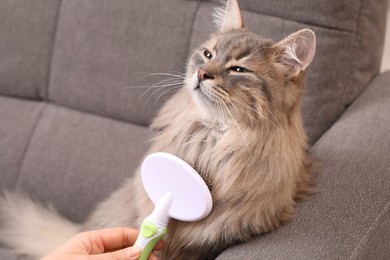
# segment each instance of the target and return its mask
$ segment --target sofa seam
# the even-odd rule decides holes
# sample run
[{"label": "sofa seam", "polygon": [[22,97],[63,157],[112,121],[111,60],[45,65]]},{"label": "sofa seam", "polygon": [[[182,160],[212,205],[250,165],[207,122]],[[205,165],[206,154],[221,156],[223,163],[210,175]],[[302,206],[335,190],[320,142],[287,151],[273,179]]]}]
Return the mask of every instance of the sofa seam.
[{"label": "sofa seam", "polygon": [[353,50],[352,55],[354,55],[352,65],[350,68],[349,75],[351,76],[348,81],[349,83],[344,88],[341,97],[339,105],[342,109],[342,112],[346,111],[345,110],[345,106],[350,104],[351,102],[350,100],[347,105],[346,103],[345,105],[346,99],[346,94],[354,84],[355,78],[354,73],[356,72],[357,68],[357,64],[356,53],[359,48],[361,45],[362,36],[362,32],[363,28],[360,28],[361,21],[362,17],[364,2],[364,0],[360,0],[360,6],[359,4],[358,14],[355,26],[355,35],[353,38],[352,46],[353,44]]},{"label": "sofa seam", "polygon": [[[349,77],[348,81],[347,79],[348,84],[345,85],[340,96],[341,96],[338,103],[337,107],[341,109],[339,113],[333,121],[333,122],[328,128],[324,129],[321,134],[317,139],[315,143],[332,127],[334,123],[338,121],[343,115],[346,111],[349,104],[350,105],[359,95],[356,96],[355,99],[345,104],[345,96],[349,87],[353,85],[354,80],[352,78],[354,77]],[[353,52],[351,53],[356,53],[356,51],[360,45],[361,36],[358,32],[358,30],[362,14],[363,6],[363,0],[360,0],[360,3],[358,11],[358,15],[356,20],[354,36],[352,40],[351,48],[353,48]],[[347,75],[353,75],[356,70],[356,59],[353,59],[354,61],[350,67],[349,74]],[[359,39],[359,42],[357,42],[357,39]]]},{"label": "sofa seam", "polygon": [[52,40],[52,45],[47,72],[48,74],[46,80],[46,86],[43,99],[46,101],[49,101],[49,92],[52,73],[52,67],[54,56],[54,52],[55,52],[58,34],[59,23],[61,11],[63,4],[63,0],[59,0],[59,3],[57,11],[56,18]]},{"label": "sofa seam", "polygon": [[18,174],[16,179],[14,182],[14,187],[16,188],[19,182],[21,175],[21,171],[23,167],[26,156],[29,149],[33,140],[37,129],[39,124],[40,124],[42,118],[47,105],[47,102],[43,101],[38,101],[42,107],[37,117],[37,119],[32,128],[30,136],[29,135],[27,143],[22,154],[20,165],[18,170]]},{"label": "sofa seam", "polygon": [[373,230],[380,219],[388,212],[389,212],[390,206],[390,199],[388,202],[376,218],[372,223],[359,242],[352,252],[349,258],[349,259],[353,259],[353,258],[355,254],[369,235]]}]

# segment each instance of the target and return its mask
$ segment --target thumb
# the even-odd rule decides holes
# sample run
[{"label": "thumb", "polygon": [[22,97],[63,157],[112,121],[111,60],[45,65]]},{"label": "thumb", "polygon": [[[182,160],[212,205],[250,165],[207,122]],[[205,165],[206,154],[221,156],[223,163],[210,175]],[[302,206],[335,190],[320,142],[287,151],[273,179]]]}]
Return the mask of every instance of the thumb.
[{"label": "thumb", "polygon": [[137,246],[133,246],[131,247],[107,253],[96,255],[91,256],[93,260],[138,260],[141,254],[141,248]]}]

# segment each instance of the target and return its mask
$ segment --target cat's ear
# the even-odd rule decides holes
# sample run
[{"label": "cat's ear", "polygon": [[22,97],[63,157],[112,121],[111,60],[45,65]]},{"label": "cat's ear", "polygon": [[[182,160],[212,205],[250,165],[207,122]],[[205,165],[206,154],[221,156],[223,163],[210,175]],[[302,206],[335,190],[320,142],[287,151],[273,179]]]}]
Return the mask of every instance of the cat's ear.
[{"label": "cat's ear", "polygon": [[239,6],[237,0],[227,0],[226,5],[215,9],[215,11],[213,15],[214,21],[214,22],[218,27],[220,32],[224,32],[235,29],[239,29],[243,27],[244,27]]},{"label": "cat's ear", "polygon": [[308,29],[303,29],[292,34],[287,37],[278,43],[276,45],[279,50],[279,57],[278,62],[287,67],[290,72],[292,76],[296,76],[306,69],[311,62],[313,58],[315,53],[316,43],[316,38],[315,34],[312,30]]}]

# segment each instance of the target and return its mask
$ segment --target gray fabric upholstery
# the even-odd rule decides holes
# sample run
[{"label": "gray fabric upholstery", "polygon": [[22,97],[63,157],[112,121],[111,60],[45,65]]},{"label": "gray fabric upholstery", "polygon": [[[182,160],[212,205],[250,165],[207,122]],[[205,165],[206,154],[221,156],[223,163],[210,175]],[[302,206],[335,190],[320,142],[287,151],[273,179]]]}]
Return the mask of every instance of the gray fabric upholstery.
[{"label": "gray fabric upholstery", "polygon": [[32,134],[39,120],[44,104],[37,102],[25,100],[22,100],[0,96],[0,147],[1,151],[0,162],[0,189],[9,187],[10,188],[15,186],[19,176],[19,172],[23,162],[26,151],[27,151]]},{"label": "gray fabric upholstery", "polygon": [[[53,105],[46,105],[30,141],[30,147],[25,153],[23,163],[19,171],[19,178],[15,189],[34,195],[39,200],[52,203],[65,216],[80,223],[94,207],[97,202],[101,201],[113,190],[118,188],[124,178],[132,175],[139,164],[148,147],[149,132],[147,128],[93,115],[78,112]],[[44,189],[37,189],[37,184],[43,180],[48,180]]]},{"label": "gray fabric upholstery", "polygon": [[2,94],[33,99],[41,99],[45,97],[45,91],[49,74],[49,65],[53,47],[57,15],[59,11],[59,0],[53,0],[26,1],[20,0],[5,0],[0,2],[0,33],[1,37],[0,46],[0,93]]},{"label": "gray fabric upholstery", "polygon": [[[191,49],[206,38],[210,29],[204,19],[210,20],[211,13],[216,4],[205,1],[187,1],[171,0],[162,2],[153,0],[141,1],[117,1],[113,5],[105,0],[68,0],[59,2],[38,0],[36,4],[21,5],[16,1],[2,1],[3,22],[2,33],[8,39],[0,44],[5,67],[1,72],[0,93],[29,98],[41,98],[69,107],[146,126],[160,105],[174,91],[169,91],[155,101],[164,90],[157,92],[150,98],[153,90],[139,98],[146,88],[130,88],[136,86],[143,86],[158,82],[162,77],[142,77],[153,72],[163,72],[182,71],[185,66],[185,61]],[[279,40],[295,30],[308,27],[316,32],[318,39],[317,55],[307,74],[307,89],[302,109],[305,126],[311,141],[315,142],[321,135],[333,123],[379,71],[380,59],[383,43],[386,4],[385,0],[316,1],[254,1],[242,0],[241,4],[245,21],[248,27],[264,37]],[[6,13],[16,12],[9,20]],[[30,22],[23,24],[21,17]]]},{"label": "gray fabric upholstery", "polygon": [[[186,60],[192,49],[206,39],[211,29],[207,22],[220,0],[198,1],[172,0],[37,0],[33,1],[3,0],[0,4],[0,189],[20,190],[41,201],[51,203],[65,216],[80,223],[99,201],[119,186],[124,178],[133,174],[148,146],[149,131],[147,126],[160,106],[175,91],[149,89],[141,86],[149,86],[167,77],[150,73],[184,71]],[[299,205],[296,219],[279,230],[256,239],[248,243],[230,248],[221,255],[220,259],[315,259],[385,259],[390,253],[381,240],[390,241],[389,204],[389,136],[389,73],[380,76],[364,91],[369,82],[378,74],[383,43],[386,6],[387,0],[294,0],[239,0],[247,27],[262,36],[276,41],[301,28],[312,28],[317,34],[317,54],[306,75],[306,91],[302,109],[305,128],[313,144],[312,153],[322,162],[318,180],[320,193]],[[12,259],[12,253],[0,247],[0,259]]]},{"label": "gray fabric upholstery", "polygon": [[170,72],[177,70],[183,70],[187,56],[192,24],[196,2],[169,1],[169,5],[164,1],[147,0],[139,1],[117,1],[113,4],[106,0],[70,0],[62,2],[58,26],[55,50],[53,54],[52,71],[49,90],[49,100],[59,104],[77,109],[145,125],[149,123],[152,116],[168,95],[164,95],[156,104],[155,100],[161,92],[157,93],[151,99],[147,100],[154,90],[138,99],[146,89],[145,87],[134,88],[134,86],[147,86],[160,81],[161,77],[144,77],[151,73]]}]

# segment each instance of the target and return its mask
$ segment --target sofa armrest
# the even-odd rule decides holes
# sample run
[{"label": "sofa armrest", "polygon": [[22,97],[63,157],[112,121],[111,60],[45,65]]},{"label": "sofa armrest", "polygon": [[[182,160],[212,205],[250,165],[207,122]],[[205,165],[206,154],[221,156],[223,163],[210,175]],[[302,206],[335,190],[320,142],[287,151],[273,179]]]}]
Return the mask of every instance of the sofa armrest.
[{"label": "sofa armrest", "polygon": [[347,110],[343,115],[319,140],[312,148],[311,152],[319,162],[320,166],[317,179],[318,193],[307,200],[297,205],[297,213],[294,220],[278,230],[262,236],[250,242],[234,246],[224,251],[217,259],[374,259],[390,259],[390,71],[378,76]]}]

